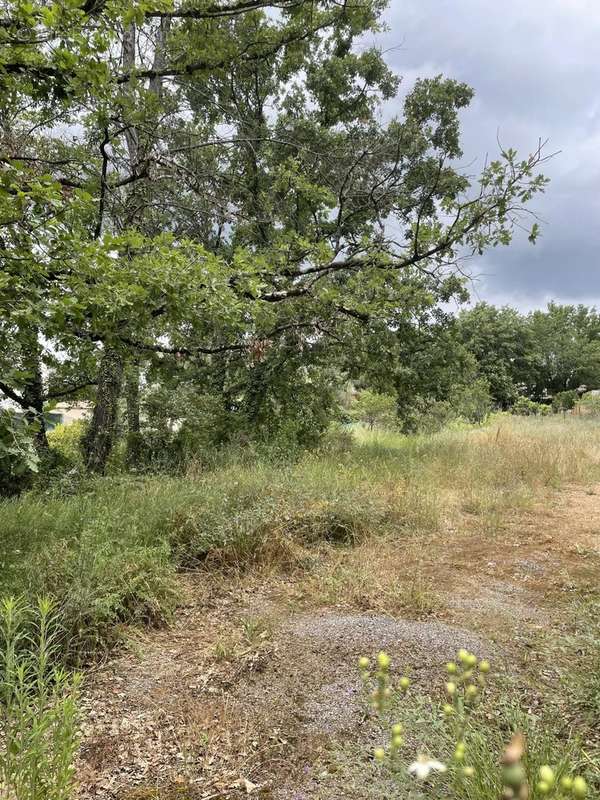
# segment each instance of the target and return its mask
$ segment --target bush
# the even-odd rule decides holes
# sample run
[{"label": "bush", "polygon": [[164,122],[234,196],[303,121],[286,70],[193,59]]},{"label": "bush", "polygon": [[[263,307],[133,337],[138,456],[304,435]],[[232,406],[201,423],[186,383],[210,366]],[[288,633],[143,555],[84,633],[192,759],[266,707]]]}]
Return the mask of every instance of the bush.
[{"label": "bush", "polygon": [[492,400],[489,383],[486,379],[480,378],[467,385],[455,387],[451,393],[449,400],[451,408],[456,416],[470,423],[477,424],[483,423],[492,409]]},{"label": "bush", "polygon": [[33,428],[15,419],[14,415],[7,411],[0,409],[0,495],[8,495],[16,493],[26,486],[33,475],[38,472],[39,458],[32,443]]},{"label": "bush", "polygon": [[54,451],[59,455],[65,465],[76,465],[82,463],[81,442],[89,424],[83,420],[78,420],[68,425],[62,424],[57,425],[54,429],[48,432],[47,436],[50,447]]},{"label": "bush", "polygon": [[170,560],[170,549],[164,542],[153,547],[131,544],[125,547],[115,542],[103,542],[89,530],[76,542],[64,540],[53,543],[36,554],[26,568],[26,579],[32,591],[46,593],[55,600],[64,620],[62,647],[68,662],[84,662],[109,649],[119,641],[122,624],[152,625],[165,622],[169,619],[178,599],[174,576],[174,566]]},{"label": "bush", "polygon": [[73,765],[77,744],[77,701],[80,679],[78,675],[71,675],[55,665],[60,649],[61,625],[55,606],[49,600],[39,600],[36,606],[28,606],[23,601],[10,598],[0,601],[0,726],[4,745],[0,753],[0,788],[2,796],[17,800],[68,800],[73,794]]},{"label": "bush", "polygon": [[571,390],[567,391],[559,392],[553,396],[552,403],[552,408],[555,413],[564,412],[573,409],[577,402],[578,398],[578,394],[576,390]]},{"label": "bush", "polygon": [[523,396],[519,397],[510,410],[512,414],[523,416],[547,416],[552,412],[552,408],[550,406],[536,402],[526,397]]}]

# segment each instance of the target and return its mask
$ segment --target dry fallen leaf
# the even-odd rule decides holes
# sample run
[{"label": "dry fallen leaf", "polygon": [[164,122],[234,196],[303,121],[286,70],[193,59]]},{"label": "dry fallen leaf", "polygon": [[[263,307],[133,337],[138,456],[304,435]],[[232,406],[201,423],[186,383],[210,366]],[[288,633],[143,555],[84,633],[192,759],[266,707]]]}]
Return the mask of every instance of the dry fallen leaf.
[{"label": "dry fallen leaf", "polygon": [[258,789],[258,785],[253,783],[250,781],[244,778],[243,780],[242,778],[242,783],[245,789],[247,794],[250,794]]}]

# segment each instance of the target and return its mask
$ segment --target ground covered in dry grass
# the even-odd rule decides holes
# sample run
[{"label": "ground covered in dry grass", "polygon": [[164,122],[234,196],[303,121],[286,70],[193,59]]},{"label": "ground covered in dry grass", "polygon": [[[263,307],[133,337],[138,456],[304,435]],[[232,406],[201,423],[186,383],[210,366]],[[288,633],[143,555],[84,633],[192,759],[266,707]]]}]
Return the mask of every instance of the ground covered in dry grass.
[{"label": "ground covered in dry grass", "polygon": [[[293,473],[305,482],[294,489],[295,507],[287,497],[261,531],[256,547],[223,545],[209,552],[203,562],[176,577],[182,600],[171,625],[144,633],[128,628],[124,650],[89,674],[84,699],[83,741],[78,767],[81,799],[160,800],[255,796],[284,800],[333,800],[339,798],[421,797],[412,788],[373,766],[371,754],[382,733],[368,713],[356,669],[357,658],[386,648],[400,671],[409,673],[413,684],[401,715],[415,730],[406,755],[437,734],[432,709],[444,680],[439,669],[462,646],[493,661],[499,704],[485,723],[501,743],[508,734],[507,721],[522,712],[533,736],[549,734],[567,750],[579,736],[575,757],[592,785],[600,779],[600,642],[598,579],[600,563],[600,431],[588,420],[514,422],[503,418],[480,430],[449,432],[414,443],[385,436],[361,442],[356,452],[330,452]],[[355,502],[363,495],[372,513],[347,505],[349,475]]]}]

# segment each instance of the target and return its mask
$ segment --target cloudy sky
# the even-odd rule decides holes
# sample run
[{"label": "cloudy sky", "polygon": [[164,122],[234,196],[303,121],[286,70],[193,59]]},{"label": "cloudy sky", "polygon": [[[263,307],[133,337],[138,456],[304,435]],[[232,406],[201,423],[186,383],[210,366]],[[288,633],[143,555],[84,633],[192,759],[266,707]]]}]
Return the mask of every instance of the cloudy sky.
[{"label": "cloudy sky", "polygon": [[463,116],[464,161],[481,165],[487,152],[493,157],[498,151],[497,139],[528,154],[540,138],[549,140],[548,151],[561,151],[543,170],[552,179],[545,195],[535,200],[534,208],[544,221],[541,240],[533,247],[521,234],[509,248],[500,248],[470,264],[479,277],[471,289],[476,297],[498,303],[509,303],[524,309],[542,306],[549,300],[600,305],[600,0],[391,0],[387,16],[390,30],[378,43],[388,50],[386,60],[403,78],[403,91],[407,90],[416,77],[440,74],[466,81],[476,90],[475,100]]}]

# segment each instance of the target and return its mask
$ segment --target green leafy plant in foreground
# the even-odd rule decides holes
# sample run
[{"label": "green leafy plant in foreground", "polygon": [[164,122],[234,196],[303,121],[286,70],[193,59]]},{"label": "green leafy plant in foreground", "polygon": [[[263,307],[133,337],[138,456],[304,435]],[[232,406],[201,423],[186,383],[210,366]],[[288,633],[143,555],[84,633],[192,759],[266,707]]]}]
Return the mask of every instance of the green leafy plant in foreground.
[{"label": "green leafy plant in foreground", "polygon": [[56,666],[61,631],[59,615],[55,606],[50,600],[40,598],[34,607],[16,598],[5,598],[0,603],[0,735],[2,746],[0,753],[0,797],[6,800],[69,800],[73,790],[73,763],[77,742],[77,700],[81,677]]},{"label": "green leafy plant in foreground", "polygon": [[[432,749],[443,746],[444,755],[432,755],[421,751],[411,763],[402,757],[406,742],[412,740],[412,731],[396,720],[391,724],[389,745],[375,749],[373,755],[376,763],[393,774],[410,776],[422,784],[423,793],[418,796],[452,797],[468,800],[526,800],[545,797],[555,799],[584,798],[588,796],[588,787],[584,776],[573,773],[566,756],[558,755],[555,766],[545,762],[548,752],[547,743],[532,742],[529,753],[525,734],[517,730],[508,744],[494,759],[493,753],[495,733],[489,727],[490,714],[477,714],[486,704],[490,663],[461,648],[455,661],[446,664],[445,702],[441,705],[439,717],[443,719],[442,737],[431,735]],[[405,675],[395,683],[391,673],[391,658],[384,652],[380,652],[373,667],[369,659],[363,656],[359,660],[360,673],[372,707],[387,729],[397,700],[409,690],[410,681]],[[436,792],[442,783],[442,795]],[[487,726],[482,730],[482,718]],[[438,727],[432,723],[431,730]]]},{"label": "green leafy plant in foreground", "polygon": [[0,409],[0,496],[16,493],[27,477],[38,471],[39,457],[33,446],[32,435],[35,431],[35,426],[18,422],[10,412]]}]

